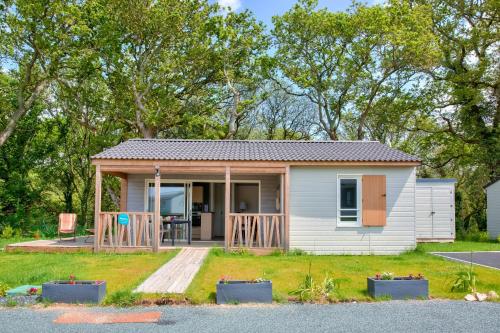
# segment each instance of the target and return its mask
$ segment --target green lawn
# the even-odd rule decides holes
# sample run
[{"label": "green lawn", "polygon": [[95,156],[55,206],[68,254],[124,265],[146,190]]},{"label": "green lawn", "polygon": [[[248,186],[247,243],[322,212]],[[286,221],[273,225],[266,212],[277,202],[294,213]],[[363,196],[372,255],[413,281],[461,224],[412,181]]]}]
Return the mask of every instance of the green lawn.
[{"label": "green lawn", "polygon": [[61,279],[68,279],[69,275],[74,275],[77,279],[102,280],[107,280],[107,296],[113,296],[112,294],[118,292],[126,293],[132,290],[157,269],[176,255],[177,251],[170,251],[156,254],[149,253],[127,254],[103,254],[81,253],[10,253],[0,252],[0,281],[12,287],[27,284],[40,284],[47,281]]},{"label": "green lawn", "polygon": [[[234,279],[254,279],[260,277],[272,280],[275,299],[286,300],[290,291],[296,289],[307,273],[310,262],[312,274],[315,280],[322,281],[327,274],[331,274],[335,278],[340,280],[340,288],[336,295],[336,300],[372,300],[366,293],[366,277],[383,272],[392,272],[398,275],[416,274],[420,273],[430,280],[430,295],[434,298],[462,299],[465,293],[449,291],[458,271],[465,267],[461,264],[443,259],[420,251],[415,251],[397,256],[316,256],[309,255],[297,256],[290,255],[260,256],[226,254],[219,250],[212,250],[200,271],[187,291],[187,296],[195,303],[213,302],[215,290],[215,284],[223,275]],[[492,289],[500,294],[500,271],[479,267],[473,268],[478,274],[478,290],[486,292]]]},{"label": "green lawn", "polygon": [[15,243],[29,241],[33,240],[33,238],[29,238],[23,237],[25,238],[12,238],[8,239],[0,238],[0,251],[3,250],[3,249],[6,245]]},{"label": "green lawn", "polygon": [[423,243],[418,245],[418,250],[425,252],[457,252],[480,251],[500,251],[500,243],[495,241],[485,242],[456,241],[453,243]]},{"label": "green lawn", "polygon": [[[224,276],[234,279],[254,279],[260,277],[272,280],[275,299],[286,300],[290,291],[296,289],[307,273],[310,263],[313,277],[320,282],[328,273],[340,281],[340,287],[335,295],[336,300],[353,300],[368,301],[372,299],[366,294],[366,277],[386,271],[401,275],[423,273],[430,281],[430,295],[435,298],[462,299],[465,293],[449,291],[457,272],[465,267],[461,264],[443,259],[426,253],[432,251],[500,250],[500,243],[455,242],[454,244],[420,244],[417,250],[397,256],[339,256],[285,255],[255,256],[244,254],[228,254],[219,249],[213,249],[186,293],[187,297],[194,303],[214,302],[215,282]],[[55,279],[67,279],[71,273],[79,279],[106,280],[108,287],[108,303],[121,304],[122,300],[116,294],[124,293],[123,297],[158,268],[173,257],[177,252],[172,251],[158,254],[147,253],[141,254],[102,254],[80,253],[55,254],[41,253],[10,253],[0,252],[0,281],[13,287],[23,284],[36,284]],[[484,292],[492,290],[500,294],[500,271],[475,266],[478,277],[478,290]],[[10,241],[0,240],[0,247],[19,240]],[[162,295],[143,295],[145,299],[159,297]]]}]

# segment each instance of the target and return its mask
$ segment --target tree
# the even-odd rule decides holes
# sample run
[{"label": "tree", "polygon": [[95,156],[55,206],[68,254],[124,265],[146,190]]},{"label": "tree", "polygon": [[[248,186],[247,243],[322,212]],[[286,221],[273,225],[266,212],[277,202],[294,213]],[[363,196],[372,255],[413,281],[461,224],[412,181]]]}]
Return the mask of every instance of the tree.
[{"label": "tree", "polygon": [[268,92],[268,96],[258,108],[257,113],[258,124],[257,133],[252,136],[268,140],[307,140],[313,138],[317,130],[317,123],[315,115],[314,107],[306,97],[298,97],[288,94],[276,84],[267,87]]},{"label": "tree", "polygon": [[[37,215],[44,217],[50,216],[51,210],[56,210],[57,205],[42,194],[51,187],[51,179],[45,179],[41,180],[38,176],[38,170],[48,167],[47,156],[51,155],[58,147],[58,129],[54,121],[48,120],[43,122],[39,121],[39,116],[44,112],[44,101],[36,100],[30,111],[17,122],[17,130],[13,132],[8,141],[0,147],[0,225],[9,225],[15,228],[29,229],[35,222],[33,217]],[[3,107],[11,107],[9,103],[15,104],[17,100],[17,80],[4,73],[0,73],[0,100]]]},{"label": "tree", "polygon": [[[467,164],[474,164],[485,167],[490,179],[498,178],[500,165],[500,67],[498,59],[499,51],[499,37],[500,15],[498,9],[498,0],[470,0],[450,1],[418,0],[416,3],[430,6],[432,15],[432,30],[437,37],[440,51],[440,60],[438,65],[425,71],[433,80],[427,91],[429,109],[428,114],[439,127],[433,128],[420,123],[417,128],[431,134],[435,139],[443,138],[443,145],[440,149],[441,153],[437,158],[436,164],[450,163],[455,160],[468,160]],[[451,143],[458,140],[458,144]]]},{"label": "tree", "polygon": [[95,6],[102,15],[93,18],[98,34],[98,45],[104,66],[103,71],[117,104],[115,119],[129,127],[144,138],[153,138],[166,133],[181,122],[185,112],[195,109],[194,104],[203,106],[203,90],[209,82],[213,82],[214,71],[212,67],[211,51],[213,44],[211,18],[216,8],[205,1],[181,0],[102,1],[96,0]]},{"label": "tree", "polygon": [[225,15],[217,17],[217,39],[214,46],[214,50],[217,58],[217,87],[221,87],[216,93],[221,100],[223,121],[227,128],[224,134],[225,139],[234,139],[242,122],[250,111],[256,107],[262,100],[261,91],[264,81],[262,62],[266,57],[269,45],[269,38],[264,32],[264,27],[262,23],[256,21],[252,14],[248,11],[237,13],[230,11]]},{"label": "tree", "polygon": [[0,6],[0,60],[0,71],[9,71],[16,82],[16,103],[7,108],[0,109],[1,118],[0,147],[4,144],[13,133],[18,123],[33,107],[39,97],[60,74],[60,70],[65,66],[67,57],[78,49],[74,47],[78,42],[77,34],[81,35],[85,34],[86,28],[80,25],[79,12],[79,6],[77,2],[67,0],[45,1],[35,1],[17,0],[15,1],[1,1]]},{"label": "tree", "polygon": [[413,4],[429,6],[432,16],[432,30],[436,37],[440,53],[438,63],[431,68],[421,69],[429,79],[429,84],[425,85],[421,95],[426,100],[420,117],[411,130],[426,134],[418,145],[424,160],[424,167],[419,170],[421,174],[427,176],[454,177],[458,179],[456,197],[457,230],[464,232],[484,230],[486,226],[485,208],[486,200],[483,186],[499,176],[500,156],[500,139],[499,122],[500,116],[499,97],[499,86],[500,68],[498,59],[499,49],[499,30],[500,16],[498,10],[498,0],[467,0],[453,1],[415,0]]},{"label": "tree", "polygon": [[322,128],[333,141],[346,136],[345,119],[349,118],[349,123],[354,119],[357,125],[355,137],[362,140],[365,136],[366,120],[375,107],[382,107],[381,102],[405,97],[406,90],[410,88],[416,77],[416,64],[425,67],[432,63],[434,55],[433,47],[434,43],[433,36],[429,29],[430,19],[426,13],[427,7],[421,6],[412,9],[405,1],[398,5],[394,2],[391,7],[354,5],[349,12],[331,12],[325,9],[316,10],[317,0],[302,0],[283,16],[272,18],[275,25],[273,32],[276,48],[276,60],[279,71],[290,81],[290,86],[285,88],[291,93],[309,98],[317,107],[318,117]]}]

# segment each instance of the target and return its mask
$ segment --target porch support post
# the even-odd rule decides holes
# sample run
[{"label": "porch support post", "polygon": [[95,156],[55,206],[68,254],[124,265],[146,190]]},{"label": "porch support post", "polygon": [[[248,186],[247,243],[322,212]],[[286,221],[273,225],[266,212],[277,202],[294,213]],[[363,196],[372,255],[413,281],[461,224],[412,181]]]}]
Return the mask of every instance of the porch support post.
[{"label": "porch support post", "polygon": [[160,244],[160,225],[161,221],[160,208],[160,188],[161,184],[160,180],[161,180],[160,170],[159,166],[156,166],[155,177],[155,190],[154,213],[154,224],[153,233],[154,237],[153,242],[153,251],[158,253]]},{"label": "porch support post", "polygon": [[128,176],[126,173],[124,176],[120,178],[121,183],[120,192],[120,211],[122,212],[126,212],[127,210],[128,190]]},{"label": "porch support post", "polygon": [[95,204],[94,227],[94,252],[98,252],[100,246],[99,242],[101,231],[101,223],[100,219],[101,205],[101,197],[102,177],[99,164],[96,165],[95,182]]},{"label": "porch support post", "polygon": [[290,213],[289,204],[290,182],[290,167],[291,166],[287,165],[285,170],[284,181],[284,196],[283,200],[284,206],[285,234],[285,250],[289,250],[290,242]]},{"label": "porch support post", "polygon": [[224,217],[225,219],[225,246],[226,250],[228,250],[231,244],[230,243],[231,233],[230,218],[229,214],[230,214],[231,199],[230,201],[231,195],[231,174],[230,176],[231,171],[229,166],[226,166],[225,171],[225,207],[224,205],[225,211]]}]

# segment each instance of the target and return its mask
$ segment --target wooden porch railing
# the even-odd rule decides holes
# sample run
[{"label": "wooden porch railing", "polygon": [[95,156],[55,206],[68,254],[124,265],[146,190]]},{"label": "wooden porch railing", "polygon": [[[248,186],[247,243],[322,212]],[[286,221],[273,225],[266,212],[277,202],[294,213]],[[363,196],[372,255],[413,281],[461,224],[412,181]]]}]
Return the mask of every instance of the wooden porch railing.
[{"label": "wooden porch railing", "polygon": [[[98,238],[99,246],[106,247],[152,247],[154,238],[153,233],[154,217],[154,213],[146,212],[101,212],[99,216],[100,220],[99,227],[96,234]],[[120,214],[124,214],[128,215],[128,224],[121,224],[117,221]]]},{"label": "wooden porch railing", "polygon": [[230,232],[231,238],[229,243],[231,247],[268,248],[284,248],[284,239],[283,235],[284,231],[284,214],[257,214],[231,213],[229,216]]}]

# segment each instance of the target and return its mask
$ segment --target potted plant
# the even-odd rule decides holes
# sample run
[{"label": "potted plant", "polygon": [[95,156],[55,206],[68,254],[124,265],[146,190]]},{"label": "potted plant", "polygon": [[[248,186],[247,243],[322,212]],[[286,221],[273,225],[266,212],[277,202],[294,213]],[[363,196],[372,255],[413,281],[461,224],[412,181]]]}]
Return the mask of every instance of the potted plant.
[{"label": "potted plant", "polygon": [[395,277],[393,273],[386,272],[382,274],[376,274],[375,277],[368,277],[367,280],[368,292],[371,297],[382,297],[387,296],[394,300],[409,299],[428,298],[428,280],[421,274],[416,275],[410,274],[407,276],[399,277]]},{"label": "potted plant", "polygon": [[227,277],[221,277],[216,286],[216,298],[217,304],[240,303],[272,303],[272,282],[261,278],[259,278],[252,280],[232,280]]},{"label": "potted plant", "polygon": [[42,298],[53,302],[72,303],[100,303],[103,299],[106,293],[106,281],[79,280],[78,281],[74,275],[70,275],[69,280],[61,280],[48,282],[42,284]]}]

